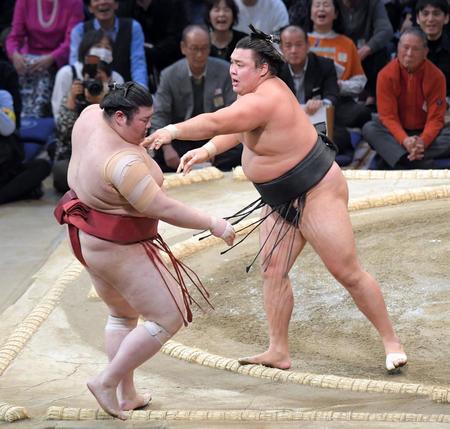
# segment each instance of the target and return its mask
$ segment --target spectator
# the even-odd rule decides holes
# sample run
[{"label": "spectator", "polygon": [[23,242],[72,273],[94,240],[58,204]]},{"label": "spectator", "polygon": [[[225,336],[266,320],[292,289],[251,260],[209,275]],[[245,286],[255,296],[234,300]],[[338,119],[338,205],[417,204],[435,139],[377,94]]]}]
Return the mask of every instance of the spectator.
[{"label": "spectator", "polygon": [[312,0],[310,11],[310,19],[309,26],[313,31],[308,36],[310,50],[318,55],[330,58],[334,61],[337,73],[340,92],[335,112],[335,122],[343,126],[360,128],[371,119],[371,112],[367,107],[355,101],[362,91],[367,81],[356,47],[351,39],[340,33],[341,25],[339,18],[339,6],[336,0]]},{"label": "spectator", "polygon": [[[108,64],[109,69],[113,59],[112,52],[112,47],[113,43],[109,36],[101,29],[98,30],[91,30],[85,33],[79,47],[78,60],[74,65],[66,65],[59,70],[56,76],[52,96],[52,109],[55,120],[57,121],[63,97],[68,94],[74,79],[84,80],[82,75],[83,64],[87,55],[97,56],[102,61]],[[112,69],[111,80],[120,83],[124,82],[123,77],[117,72]]]},{"label": "spectator", "polygon": [[444,127],[444,117],[446,108],[445,97],[445,76],[432,62],[427,59],[427,37],[419,28],[413,27],[404,31],[399,40],[397,57],[381,70],[377,82],[377,100],[379,119],[366,124],[363,129],[364,138],[375,150],[382,160],[377,168],[433,168],[433,158],[444,158],[450,156],[450,127]]},{"label": "spectator", "polygon": [[376,81],[378,73],[389,61],[389,56],[388,47],[393,37],[393,29],[386,11],[383,0],[338,0],[340,8],[341,18],[345,35],[351,38],[357,47],[359,57],[363,67],[364,72],[367,78],[366,90],[367,94],[366,104],[375,110]]},{"label": "spectator", "polygon": [[444,27],[449,21],[449,5],[447,0],[419,0],[416,5],[416,16],[417,22],[422,30],[426,34],[428,42],[428,59],[436,65],[444,74],[446,78],[446,86],[447,104],[450,104],[450,40],[448,34],[444,31]]},{"label": "spectator", "polygon": [[249,34],[249,25],[251,24],[256,28],[266,33],[272,34],[277,32],[283,27],[289,24],[289,19],[286,7],[282,0],[235,0],[239,10],[239,22],[234,27],[235,30]]},{"label": "spectator", "polygon": [[118,18],[115,13],[118,8],[118,0],[90,0],[89,7],[89,11],[94,15],[95,19],[76,25],[71,32],[70,51],[70,64],[74,65],[78,59],[78,51],[84,32],[94,29],[103,29],[113,41],[113,69],[120,73],[123,78],[127,81],[133,80],[147,87],[148,87],[148,79],[144,48],[144,37],[141,25],[137,21],[130,18]]},{"label": "spectator", "polygon": [[[53,169],[53,185],[56,190],[63,193],[69,190],[67,182],[67,172],[72,150],[71,137],[74,124],[85,107],[92,104],[100,104],[108,90],[108,84],[112,84],[112,71],[111,67],[112,57],[111,50],[104,48],[89,48],[95,40],[99,41],[104,35],[103,30],[90,30],[84,36],[80,48],[80,59],[82,59],[80,78],[76,75],[70,77],[71,85],[62,98],[56,121],[56,144]],[[122,76],[116,74],[120,79],[116,83],[123,82]]]},{"label": "spectator", "polygon": [[205,0],[206,7],[205,22],[211,30],[210,34],[211,40],[211,49],[210,56],[221,58],[230,62],[230,57],[238,41],[247,35],[232,28],[238,21],[239,13],[235,0]]},{"label": "spectator", "polygon": [[5,61],[0,61],[0,204],[6,203],[22,199],[34,198],[39,198],[43,195],[41,187],[41,183],[50,172],[50,166],[48,162],[42,159],[34,160],[23,164],[24,154],[23,146],[16,133],[19,121],[21,105],[18,76],[13,66],[9,63]]},{"label": "spectator", "polygon": [[68,63],[70,35],[72,28],[84,18],[82,0],[67,0],[63,2],[59,0],[51,2],[43,0],[17,0],[15,7],[11,31],[8,36],[6,43],[7,54],[19,75],[22,100],[22,116],[44,117],[49,115],[49,107],[54,75],[57,69]]},{"label": "spectator", "polygon": [[125,2],[121,2],[121,16],[126,16],[131,17],[138,21],[141,25],[143,30],[145,41],[145,49],[147,64],[149,71],[150,87],[152,92],[156,91],[156,87],[159,79],[159,75],[162,70],[182,57],[180,49],[181,33],[188,23],[186,7],[184,0],[129,0]]},{"label": "spectator", "polygon": [[[210,41],[207,29],[200,26],[189,26],[183,31],[181,50],[185,57],[164,70],[161,75],[161,81],[155,97],[155,109],[152,121],[152,128],[157,129],[172,123],[179,122],[202,113],[212,112],[229,105],[234,101],[236,97],[232,90],[229,72],[229,63],[221,59],[209,57],[210,47]],[[164,171],[175,171],[179,164],[180,157],[189,150],[203,145],[205,141],[184,141],[176,140],[171,144],[165,145],[154,154],[155,159]],[[231,150],[216,158],[214,163],[218,168],[229,169],[240,164],[241,148]]]},{"label": "spectator", "polygon": [[[282,30],[280,37],[280,47],[287,61],[280,72],[279,76],[289,87],[296,96],[300,104],[304,105],[305,112],[309,115],[314,115],[322,106],[335,106],[338,98],[339,90],[336,72],[333,61],[329,59],[318,56],[312,52],[308,52],[309,48],[307,36],[303,29],[297,26],[289,26]],[[337,124],[331,124],[333,127],[333,140],[339,148],[340,153],[352,152],[351,142],[349,133],[346,128]]]}]

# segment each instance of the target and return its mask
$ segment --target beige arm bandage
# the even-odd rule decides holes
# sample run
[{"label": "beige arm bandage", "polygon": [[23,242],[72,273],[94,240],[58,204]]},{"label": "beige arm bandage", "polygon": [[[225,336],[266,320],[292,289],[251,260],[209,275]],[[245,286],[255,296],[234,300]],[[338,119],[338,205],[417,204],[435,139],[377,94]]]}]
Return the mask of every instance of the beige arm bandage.
[{"label": "beige arm bandage", "polygon": [[205,144],[201,147],[203,148],[208,152],[209,158],[213,158],[216,154],[217,152],[217,148],[212,140],[210,140]]},{"label": "beige arm bandage", "polygon": [[172,140],[176,139],[179,133],[179,132],[178,128],[174,125],[172,124],[170,124],[162,128],[164,129],[170,133],[171,135]]},{"label": "beige arm bandage", "polygon": [[141,157],[137,154],[130,151],[122,151],[113,155],[107,163],[105,167],[105,177],[134,208],[141,213],[146,210],[160,188],[151,175],[149,168]]}]

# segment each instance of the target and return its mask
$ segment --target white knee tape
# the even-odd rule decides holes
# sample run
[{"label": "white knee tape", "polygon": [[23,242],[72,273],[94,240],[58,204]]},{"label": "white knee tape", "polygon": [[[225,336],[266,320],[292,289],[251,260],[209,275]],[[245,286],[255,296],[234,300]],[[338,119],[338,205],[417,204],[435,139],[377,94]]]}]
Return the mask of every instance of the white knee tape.
[{"label": "white knee tape", "polygon": [[107,321],[105,328],[105,329],[110,330],[125,330],[130,331],[135,328],[137,324],[138,318],[125,318],[109,315]]},{"label": "white knee tape", "polygon": [[156,338],[160,343],[162,345],[168,340],[170,339],[172,335],[161,326],[157,323],[152,321],[145,321],[143,324],[144,328],[148,331],[151,336]]}]

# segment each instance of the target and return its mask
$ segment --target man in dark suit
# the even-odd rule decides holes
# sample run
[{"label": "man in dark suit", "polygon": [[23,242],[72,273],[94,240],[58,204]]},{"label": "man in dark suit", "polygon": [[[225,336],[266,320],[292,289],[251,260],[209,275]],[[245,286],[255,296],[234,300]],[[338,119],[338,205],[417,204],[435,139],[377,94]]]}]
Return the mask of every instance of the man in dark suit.
[{"label": "man in dark suit", "polygon": [[[339,92],[335,67],[333,61],[324,57],[320,57],[309,51],[308,39],[303,29],[298,26],[290,25],[282,30],[280,37],[281,39],[280,46],[287,62],[282,69],[279,76],[289,87],[296,96],[300,104],[304,105],[304,110],[308,115],[312,115],[318,111],[321,107],[333,106],[336,104]],[[333,140],[339,148],[339,153],[353,152],[349,133],[346,128],[334,122]]]},{"label": "man in dark suit", "polygon": [[[206,27],[194,25],[189,25],[183,32],[181,44],[181,51],[185,57],[162,71],[160,83],[155,96],[154,113],[152,120],[152,129],[159,129],[169,124],[183,121],[202,113],[214,112],[219,109],[230,105],[237,98],[232,89],[229,73],[229,63],[221,59],[210,57],[210,38]],[[165,145],[154,154],[155,159],[164,171],[175,171],[178,166],[180,157],[189,150],[202,146],[206,141],[186,141],[176,140],[170,144]],[[234,148],[215,158],[213,165],[224,170],[228,170],[240,163],[241,148]]]}]

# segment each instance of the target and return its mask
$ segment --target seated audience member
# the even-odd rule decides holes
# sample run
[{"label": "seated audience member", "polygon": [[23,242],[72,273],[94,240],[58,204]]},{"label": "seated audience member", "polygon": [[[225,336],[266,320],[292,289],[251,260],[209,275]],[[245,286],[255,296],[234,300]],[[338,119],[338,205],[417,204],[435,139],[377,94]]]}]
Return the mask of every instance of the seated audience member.
[{"label": "seated audience member", "polygon": [[388,47],[393,37],[393,29],[388,16],[383,0],[339,0],[341,19],[343,31],[345,35],[351,38],[357,47],[358,54],[363,67],[364,72],[368,80],[365,88],[367,93],[366,104],[375,109],[376,80],[378,73],[389,61],[389,56]]},{"label": "seated audience member", "polygon": [[89,7],[89,11],[94,15],[94,19],[77,25],[73,28],[70,38],[70,56],[69,63],[73,65],[77,62],[79,48],[84,32],[95,29],[102,29],[113,41],[113,61],[112,68],[119,73],[127,81],[134,81],[148,87],[148,81],[147,68],[144,49],[144,37],[141,25],[136,20],[129,18],[118,18],[115,13],[118,8],[118,0],[90,0]]},{"label": "seated audience member", "polygon": [[6,43],[6,51],[19,76],[22,102],[22,116],[35,117],[42,117],[49,116],[49,108],[54,76],[57,69],[68,63],[69,51],[70,33],[73,27],[84,19],[82,0],[53,1],[37,0],[17,0],[15,6],[11,32],[9,33]]},{"label": "seated audience member", "polygon": [[[157,92],[155,96],[154,113],[152,120],[152,129],[158,129],[173,123],[180,122],[202,113],[212,112],[229,105],[234,101],[236,97],[232,90],[231,81],[229,74],[229,63],[223,60],[209,56],[210,48],[209,34],[206,28],[199,26],[189,26],[183,31],[181,50],[185,57],[163,70]],[[202,146],[206,141],[187,141],[175,140],[170,144],[165,145],[154,153],[154,157],[163,171],[175,171],[179,165],[180,157],[189,150]],[[220,169],[228,170],[239,164],[242,147],[236,147],[216,157],[213,164]]]},{"label": "seated audience member", "polygon": [[239,11],[234,0],[205,0],[206,8],[205,21],[210,29],[211,47],[210,56],[221,58],[230,62],[230,57],[238,41],[248,34],[232,29],[239,19]]},{"label": "seated audience member", "polygon": [[286,6],[285,5],[282,0],[235,0],[239,10],[239,21],[234,27],[235,30],[249,34],[249,25],[251,24],[257,29],[269,34],[275,33],[289,24],[289,18]]},{"label": "seated audience member", "polygon": [[56,121],[56,145],[53,169],[53,178],[54,188],[58,191],[63,193],[69,190],[67,179],[67,172],[72,150],[71,140],[72,130],[75,122],[85,107],[92,104],[100,104],[108,90],[108,85],[111,84],[111,69],[110,62],[102,61],[99,56],[88,54],[85,58],[82,70],[82,80],[74,79],[67,94],[63,97]]},{"label": "seated audience member", "polygon": [[[283,54],[287,61],[280,72],[279,76],[289,87],[296,96],[300,104],[305,105],[304,108],[308,115],[313,115],[322,107],[335,106],[338,98],[339,90],[336,72],[333,61],[327,58],[320,57],[313,53],[308,51],[309,48],[307,35],[301,27],[291,25],[283,29],[280,35],[280,47]],[[339,148],[339,153],[353,152],[349,133],[346,128],[337,124],[331,124],[333,127],[333,140]]]},{"label": "seated audience member", "polygon": [[50,164],[45,160],[41,159],[33,160],[27,163],[23,163],[24,155],[23,143],[21,142],[16,133],[17,129],[17,124],[20,119],[20,110],[21,106],[18,77],[16,72],[12,65],[5,61],[0,61],[0,204],[6,203],[22,199],[34,199],[42,197],[43,193],[41,187],[42,181],[50,174]]},{"label": "seated audience member", "polygon": [[141,24],[143,30],[145,41],[145,51],[150,80],[150,88],[155,92],[160,72],[166,67],[172,64],[182,57],[180,49],[181,34],[183,29],[188,25],[187,8],[184,0],[128,0],[121,2],[119,12],[124,17],[131,17]]},{"label": "seated audience member", "polygon": [[377,168],[433,168],[433,159],[438,158],[450,157],[450,128],[444,126],[444,119],[446,108],[445,76],[432,62],[427,59],[427,37],[418,27],[413,27],[404,31],[399,39],[397,58],[392,61],[380,71],[377,83],[377,100],[379,119],[367,123],[363,129],[363,135],[365,139],[374,149],[384,162],[378,164]]},{"label": "seated audience member", "polygon": [[330,58],[334,61],[338,77],[339,95],[335,111],[335,119],[336,123],[345,127],[360,128],[371,119],[371,112],[366,106],[355,101],[365,87],[367,80],[363,70],[356,46],[350,38],[340,33],[341,24],[339,18],[339,8],[337,0],[312,0],[310,8],[310,19],[309,26],[312,30],[308,35],[310,50],[320,56]]},{"label": "seated audience member", "polygon": [[[87,56],[97,57],[101,61],[106,63],[110,69],[113,58],[112,53],[112,48],[113,42],[101,28],[97,30],[91,30],[85,33],[79,47],[78,61],[73,65],[67,65],[61,68],[56,75],[52,96],[52,110],[55,120],[57,120],[59,113],[63,97],[67,95],[71,87],[73,80],[76,79],[83,81],[83,76],[82,72],[85,60]],[[121,75],[112,69],[111,81],[118,83],[123,83],[124,81]]]},{"label": "seated audience member", "polygon": [[416,7],[416,20],[423,32],[426,34],[428,42],[428,59],[436,65],[444,74],[446,78],[446,88],[447,102],[450,106],[450,39],[448,35],[444,30],[445,25],[449,23],[449,5],[447,0],[418,0]]}]

